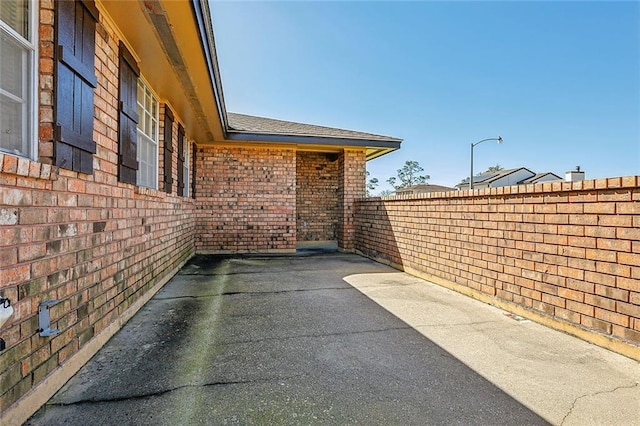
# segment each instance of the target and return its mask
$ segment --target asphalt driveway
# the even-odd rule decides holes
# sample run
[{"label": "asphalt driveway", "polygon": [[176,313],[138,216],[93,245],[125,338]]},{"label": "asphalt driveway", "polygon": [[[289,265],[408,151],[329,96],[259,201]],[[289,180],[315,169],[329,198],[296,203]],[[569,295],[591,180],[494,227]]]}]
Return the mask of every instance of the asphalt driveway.
[{"label": "asphalt driveway", "polygon": [[277,424],[545,424],[544,420],[343,280],[354,274],[390,273],[394,270],[353,254],[323,253],[311,256],[253,256],[231,257],[196,256],[97,353],[95,357],[26,424],[37,425],[83,424],[104,425]]}]

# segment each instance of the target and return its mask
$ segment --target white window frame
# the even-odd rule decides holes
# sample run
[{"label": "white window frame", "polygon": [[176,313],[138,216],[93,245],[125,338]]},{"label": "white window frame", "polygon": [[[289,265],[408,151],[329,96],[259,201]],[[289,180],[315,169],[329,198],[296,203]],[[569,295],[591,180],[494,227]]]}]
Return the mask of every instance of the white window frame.
[{"label": "white window frame", "polygon": [[[138,163],[138,167],[136,179],[138,186],[142,186],[154,189],[158,188],[159,147],[159,116],[160,104],[159,99],[144,79],[139,76],[137,86],[138,93],[142,90],[144,96],[140,100],[140,96],[137,96],[138,119],[137,134],[137,145],[136,154]],[[146,144],[152,147],[153,152],[148,156],[151,158],[141,159],[142,144]],[[145,107],[147,97],[149,97],[152,104],[155,104],[155,114],[152,107],[150,111]],[[144,131],[148,120],[152,120],[149,128],[151,135]],[[147,177],[143,176],[143,172],[148,171],[147,164],[152,168]]]},{"label": "white window frame", "polygon": [[190,189],[190,178],[189,173],[190,169],[189,164],[190,166],[190,146],[191,144],[185,135],[183,146],[183,155],[184,159],[183,164],[183,197],[189,197]]},{"label": "white window frame", "polygon": [[[0,147],[0,152],[30,159],[37,160],[37,140],[39,120],[38,85],[38,27],[39,23],[38,19],[39,3],[37,0],[26,0],[29,7],[28,20],[29,18],[28,31],[29,33],[26,39],[7,24],[0,19],[0,32],[7,36],[16,42],[27,51],[26,63],[23,66],[30,67],[29,74],[24,81],[26,87],[23,87],[24,101],[27,104],[22,108],[25,115],[25,122],[22,130],[27,141],[27,153],[11,151]],[[15,99],[15,96],[3,91],[0,87],[0,94]]]}]

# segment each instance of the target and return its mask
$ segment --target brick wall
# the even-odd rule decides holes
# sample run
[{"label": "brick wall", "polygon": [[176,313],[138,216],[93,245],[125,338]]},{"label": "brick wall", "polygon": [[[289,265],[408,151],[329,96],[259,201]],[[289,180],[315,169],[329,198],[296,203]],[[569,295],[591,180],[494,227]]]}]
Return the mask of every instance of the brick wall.
[{"label": "brick wall", "polygon": [[[118,40],[114,30],[102,17],[96,33],[96,71],[99,86],[95,91],[94,139],[97,144],[93,176],[56,168],[50,165],[53,153],[52,130],[52,28],[53,23],[52,2],[43,0],[40,16],[40,99],[39,162],[0,153],[0,295],[11,300],[15,312],[0,332],[8,347],[0,356],[0,412],[6,412],[7,408],[46,378],[51,373],[95,338],[156,284],[163,280],[194,253],[195,222],[193,200],[117,182],[117,128]],[[51,310],[52,327],[61,330],[57,336],[40,338],[38,331],[38,304],[47,300],[59,301]]]},{"label": "brick wall", "polygon": [[345,149],[343,153],[339,158],[339,192],[338,190],[339,204],[338,241],[338,246],[343,250],[349,251],[354,249],[355,227],[355,201],[365,197],[366,193],[366,162],[365,151],[360,149]]},{"label": "brick wall", "polygon": [[296,169],[297,238],[298,242],[315,241],[333,241],[337,240],[339,174],[338,173],[338,154],[331,154],[303,152],[297,154]]},{"label": "brick wall", "polygon": [[533,314],[575,327],[574,331],[587,330],[611,340],[640,345],[640,176],[569,183],[553,183],[479,190],[472,198],[467,191],[367,199],[357,202],[356,225],[356,249],[366,255],[419,274],[437,278],[469,293],[510,306],[520,307]]},{"label": "brick wall", "polygon": [[53,101],[54,77],[53,73],[54,65],[54,5],[53,0],[41,0],[40,4],[39,25],[39,56],[38,60],[39,64],[39,70],[38,87],[40,95],[39,118],[39,136],[38,151],[40,162],[48,164],[53,164],[53,118],[54,114],[53,109]]},{"label": "brick wall", "polygon": [[271,252],[296,251],[296,153],[294,149],[222,147],[203,147],[198,149],[196,161],[198,173],[196,185],[197,203],[197,228],[196,251],[201,253],[212,252]]}]

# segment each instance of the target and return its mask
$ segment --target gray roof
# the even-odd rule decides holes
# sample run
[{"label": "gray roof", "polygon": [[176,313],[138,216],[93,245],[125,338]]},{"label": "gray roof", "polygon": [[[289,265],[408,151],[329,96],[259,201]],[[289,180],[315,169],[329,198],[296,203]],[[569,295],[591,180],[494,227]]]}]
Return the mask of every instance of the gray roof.
[{"label": "gray roof", "polygon": [[535,174],[535,175],[521,181],[519,183],[523,184],[530,183],[534,183],[539,179],[548,175],[552,175],[554,177],[559,180],[563,179],[559,176],[551,172],[543,172],[545,173],[541,173]]},{"label": "gray roof", "polygon": [[[528,169],[523,167],[519,167],[519,168],[508,169],[499,171],[496,175],[484,180],[484,182],[492,182],[509,175],[517,171],[522,170],[526,170],[531,173],[533,174],[535,173]],[[475,180],[474,178],[474,182],[476,182]]]},{"label": "gray roof", "polygon": [[[520,168],[515,168],[502,170],[495,172],[485,172],[480,174],[473,177],[474,184],[479,183],[490,183],[515,172],[521,170],[526,170],[533,174],[533,172],[528,169],[523,167],[518,167]],[[460,183],[455,186],[457,187],[469,186],[469,179],[467,178]]]},{"label": "gray roof", "polygon": [[294,136],[335,139],[354,140],[377,142],[390,142],[401,143],[402,139],[386,136],[362,132],[341,129],[309,124],[300,123],[228,112],[227,112],[229,131],[242,133],[271,135]]}]

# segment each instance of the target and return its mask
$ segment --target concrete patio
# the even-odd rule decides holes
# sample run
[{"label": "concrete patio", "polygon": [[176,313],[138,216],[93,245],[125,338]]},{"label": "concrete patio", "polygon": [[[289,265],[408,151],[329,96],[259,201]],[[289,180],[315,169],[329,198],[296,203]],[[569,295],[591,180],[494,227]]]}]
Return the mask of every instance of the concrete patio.
[{"label": "concrete patio", "polygon": [[196,256],[26,424],[37,425],[70,424],[443,424],[637,424],[640,420],[640,366],[637,362],[518,317],[356,255],[304,249],[294,256],[247,255],[240,257]]}]

